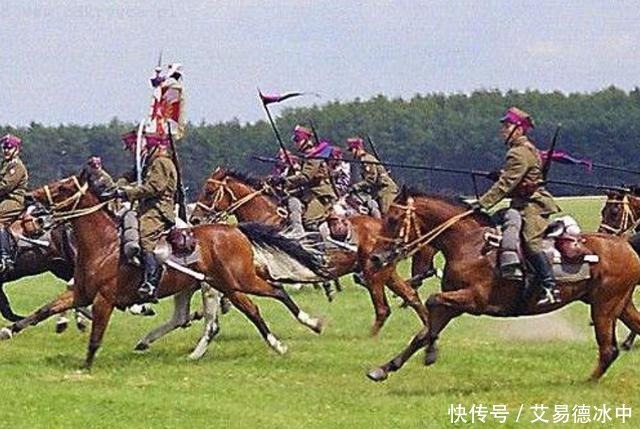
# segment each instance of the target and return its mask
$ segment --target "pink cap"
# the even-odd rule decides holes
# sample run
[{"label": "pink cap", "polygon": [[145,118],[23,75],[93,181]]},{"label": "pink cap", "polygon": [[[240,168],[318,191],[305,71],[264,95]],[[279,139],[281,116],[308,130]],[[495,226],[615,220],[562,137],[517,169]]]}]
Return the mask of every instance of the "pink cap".
[{"label": "pink cap", "polygon": [[500,120],[500,122],[505,122],[521,126],[524,132],[534,128],[534,124],[533,120],[529,114],[520,109],[516,107],[509,107],[505,112],[503,116]]},{"label": "pink cap", "polygon": [[162,136],[155,134],[145,134],[146,146],[150,148],[157,147],[168,147],[170,143],[168,137],[163,135]]},{"label": "pink cap", "polygon": [[136,130],[134,130],[127,133],[121,135],[121,139],[126,149],[132,149],[130,148],[136,147],[135,146],[137,142],[137,134]]},{"label": "pink cap", "polygon": [[309,129],[305,127],[300,125],[296,125],[293,131],[294,138],[295,140],[299,140],[308,139],[312,137],[312,131]]},{"label": "pink cap", "polygon": [[14,135],[10,134],[7,134],[1,138],[0,141],[3,148],[17,148],[21,147],[22,141],[20,138]]},{"label": "pink cap", "polygon": [[350,149],[363,149],[364,147],[364,141],[362,138],[358,137],[347,138],[347,148]]},{"label": "pink cap", "polygon": [[344,152],[340,147],[334,146],[333,146],[331,150],[331,157],[337,159],[342,159],[344,154]]}]

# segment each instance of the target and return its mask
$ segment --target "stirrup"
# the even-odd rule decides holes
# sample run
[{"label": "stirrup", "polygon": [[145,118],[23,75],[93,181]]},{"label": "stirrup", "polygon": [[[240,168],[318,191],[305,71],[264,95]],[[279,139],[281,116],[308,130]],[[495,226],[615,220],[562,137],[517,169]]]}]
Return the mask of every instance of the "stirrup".
[{"label": "stirrup", "polygon": [[558,303],[561,301],[559,295],[559,291],[555,288],[552,289],[548,288],[544,288],[545,293],[545,297],[538,301],[536,305],[550,305]]},{"label": "stirrup", "polygon": [[8,257],[5,256],[0,258],[0,273],[3,273],[8,271],[12,271],[14,267],[14,263],[12,259]]}]

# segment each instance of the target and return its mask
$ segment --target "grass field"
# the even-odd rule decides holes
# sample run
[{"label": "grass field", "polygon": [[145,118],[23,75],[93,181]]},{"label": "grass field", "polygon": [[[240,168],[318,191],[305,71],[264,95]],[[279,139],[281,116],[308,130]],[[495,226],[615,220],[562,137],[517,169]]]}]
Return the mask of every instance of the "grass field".
[{"label": "grass field", "polygon": [[[158,305],[159,316],[144,319],[121,313],[115,314],[91,374],[77,371],[84,357],[88,335],[71,330],[61,335],[53,334],[53,321],[48,321],[0,344],[2,382],[0,386],[0,428],[172,428],[195,427],[228,428],[314,428],[565,427],[640,427],[640,399],[636,387],[640,379],[640,349],[622,353],[602,381],[596,384],[585,382],[595,363],[597,352],[585,304],[575,304],[550,316],[505,321],[483,317],[462,316],[450,324],[441,337],[439,363],[429,368],[423,366],[421,353],[383,384],[375,384],[365,379],[365,371],[385,360],[404,346],[420,324],[412,312],[400,309],[393,297],[393,314],[377,339],[367,335],[374,315],[366,291],[347,280],[346,289],[329,305],[320,291],[306,290],[291,293],[294,298],[307,312],[325,317],[329,326],[319,337],[300,326],[281,305],[265,299],[255,299],[272,329],[289,347],[289,353],[281,358],[264,344],[254,327],[234,309],[222,319],[222,331],[208,353],[199,363],[184,359],[200,334],[200,324],[175,332],[141,353],[131,351],[138,338],[170,314],[171,301]],[[603,403],[614,409],[611,422],[578,424],[568,423],[530,423],[535,418],[530,408],[538,403],[550,407],[544,417],[551,421],[555,405],[602,407]],[[25,312],[35,308],[62,289],[61,283],[48,275],[12,283],[6,288],[17,310]],[[510,413],[504,425],[488,416],[485,423],[452,424],[447,412],[451,404],[465,407],[504,404]],[[601,202],[590,200],[561,201],[564,209],[577,217],[587,231],[595,229]],[[624,425],[615,416],[615,408],[624,404],[634,412]],[[433,280],[420,290],[423,298],[439,286]],[[516,417],[522,404],[524,409],[518,423]]]}]

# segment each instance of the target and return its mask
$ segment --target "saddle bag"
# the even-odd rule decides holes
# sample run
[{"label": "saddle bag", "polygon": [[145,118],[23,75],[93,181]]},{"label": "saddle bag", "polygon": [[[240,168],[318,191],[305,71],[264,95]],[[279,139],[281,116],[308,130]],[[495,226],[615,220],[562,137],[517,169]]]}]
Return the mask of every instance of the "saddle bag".
[{"label": "saddle bag", "polygon": [[139,222],[136,210],[131,209],[124,212],[122,227],[122,249],[124,254],[129,261],[131,261],[140,254],[141,250],[140,243]]},{"label": "saddle bag", "polygon": [[178,257],[185,257],[192,254],[196,248],[196,239],[191,229],[185,228],[172,228],[167,235],[167,241],[170,245],[172,250],[172,254]]}]

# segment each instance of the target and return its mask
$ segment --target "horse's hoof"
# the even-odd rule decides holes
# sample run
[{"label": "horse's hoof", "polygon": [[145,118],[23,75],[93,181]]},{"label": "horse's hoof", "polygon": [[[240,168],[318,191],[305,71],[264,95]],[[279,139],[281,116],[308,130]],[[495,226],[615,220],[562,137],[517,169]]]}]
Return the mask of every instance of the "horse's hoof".
[{"label": "horse's hoof", "polygon": [[0,340],[7,340],[12,338],[13,337],[13,333],[12,330],[6,327],[5,327],[1,329],[0,330]]},{"label": "horse's hoof", "polygon": [[438,353],[438,349],[434,345],[434,347],[427,350],[425,355],[424,364],[424,365],[429,366],[435,363],[437,359]]},{"label": "horse's hoof", "polygon": [[630,351],[632,348],[634,343],[625,341],[621,345],[622,349],[626,351]]},{"label": "horse's hoof", "polygon": [[325,323],[325,322],[320,319],[314,319],[315,321],[310,327],[313,332],[317,334],[321,334],[324,329]]},{"label": "horse's hoof", "polygon": [[381,382],[387,379],[388,378],[388,374],[384,369],[380,368],[377,368],[369,372],[365,375],[371,380],[377,382]]},{"label": "horse's hoof", "polygon": [[135,345],[134,350],[137,351],[143,351],[149,349],[149,344],[143,342],[139,342]]},{"label": "horse's hoof", "polygon": [[278,354],[283,355],[288,351],[287,346],[282,343],[272,334],[268,334],[267,337],[267,341],[270,347],[278,353]]},{"label": "horse's hoof", "polygon": [[64,320],[60,320],[62,321],[58,321],[55,326],[55,332],[56,334],[60,334],[64,332],[68,327],[68,321]]}]

